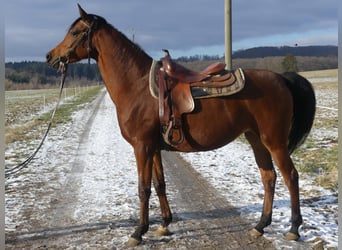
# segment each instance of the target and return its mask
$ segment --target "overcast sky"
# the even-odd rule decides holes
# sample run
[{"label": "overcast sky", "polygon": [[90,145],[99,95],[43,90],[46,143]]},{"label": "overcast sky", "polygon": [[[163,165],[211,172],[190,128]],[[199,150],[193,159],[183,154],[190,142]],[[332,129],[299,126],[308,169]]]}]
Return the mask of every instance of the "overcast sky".
[{"label": "overcast sky", "polygon": [[[97,14],[103,17],[111,24],[131,38],[134,34],[135,41],[149,54],[157,60],[164,54],[160,50],[164,48],[169,49],[173,57],[196,55],[224,55],[224,0],[174,0],[170,1],[154,0],[77,0],[13,0],[4,2],[5,8],[5,51],[6,61],[35,60],[43,61],[46,53],[62,40],[69,26],[78,16],[77,1],[89,13]],[[296,43],[300,46],[311,45],[338,45],[338,0],[232,0],[233,21],[233,51],[243,49],[260,46],[292,46]]]}]

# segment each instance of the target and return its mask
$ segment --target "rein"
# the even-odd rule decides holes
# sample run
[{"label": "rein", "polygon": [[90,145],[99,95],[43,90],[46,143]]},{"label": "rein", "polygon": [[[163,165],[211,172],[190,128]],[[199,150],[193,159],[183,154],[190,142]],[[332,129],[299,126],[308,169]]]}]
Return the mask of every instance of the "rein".
[{"label": "rein", "polygon": [[46,131],[40,143],[34,152],[26,160],[14,167],[5,171],[5,177],[7,178],[12,175],[17,173],[24,169],[34,158],[42,146],[48,134],[53,122],[56,111],[60,103],[63,88],[65,81],[67,71],[68,63],[69,62],[64,63],[60,61],[59,71],[62,73],[61,78],[59,94],[59,97],[56,105],[54,110],[52,114]]}]

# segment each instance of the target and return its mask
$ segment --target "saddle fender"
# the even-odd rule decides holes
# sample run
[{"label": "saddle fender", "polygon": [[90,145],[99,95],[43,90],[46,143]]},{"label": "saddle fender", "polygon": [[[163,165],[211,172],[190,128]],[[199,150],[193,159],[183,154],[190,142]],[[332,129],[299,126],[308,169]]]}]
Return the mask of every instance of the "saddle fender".
[{"label": "saddle fender", "polygon": [[189,113],[193,111],[195,106],[190,87],[190,85],[185,83],[179,82],[172,90],[172,97],[173,104],[175,108],[179,113],[180,117],[183,113]]}]

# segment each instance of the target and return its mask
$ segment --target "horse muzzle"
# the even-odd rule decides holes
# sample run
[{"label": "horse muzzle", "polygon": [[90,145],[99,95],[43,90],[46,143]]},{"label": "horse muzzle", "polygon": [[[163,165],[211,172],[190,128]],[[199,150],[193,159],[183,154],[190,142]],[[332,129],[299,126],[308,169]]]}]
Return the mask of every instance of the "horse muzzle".
[{"label": "horse muzzle", "polygon": [[53,56],[51,52],[50,52],[46,54],[46,61],[49,66],[53,68],[58,70],[60,68],[60,64],[63,63],[63,64],[68,63],[68,61],[67,57],[63,56]]}]

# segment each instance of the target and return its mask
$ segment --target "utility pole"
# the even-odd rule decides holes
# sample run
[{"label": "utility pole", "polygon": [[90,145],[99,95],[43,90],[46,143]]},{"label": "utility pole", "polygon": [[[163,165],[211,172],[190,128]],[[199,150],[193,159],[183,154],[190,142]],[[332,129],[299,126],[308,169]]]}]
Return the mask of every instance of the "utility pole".
[{"label": "utility pole", "polygon": [[225,25],[225,57],[226,69],[231,70],[232,68],[232,17],[231,4],[231,0],[225,0]]}]

